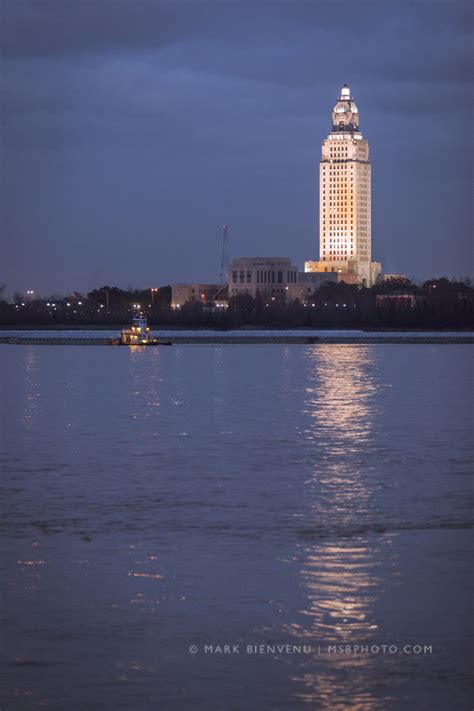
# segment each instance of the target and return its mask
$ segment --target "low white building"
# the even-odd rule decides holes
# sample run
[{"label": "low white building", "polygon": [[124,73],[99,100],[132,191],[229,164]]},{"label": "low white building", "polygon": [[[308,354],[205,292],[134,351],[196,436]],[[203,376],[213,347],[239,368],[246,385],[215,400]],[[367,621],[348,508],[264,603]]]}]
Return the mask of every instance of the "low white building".
[{"label": "low white building", "polygon": [[242,294],[248,294],[255,298],[258,292],[265,298],[272,298],[276,300],[284,300],[288,298],[288,292],[292,287],[296,287],[298,279],[298,267],[292,264],[290,258],[278,257],[246,257],[233,260],[229,266],[228,279],[228,288],[229,298]]},{"label": "low white building", "polygon": [[291,263],[291,258],[281,257],[247,257],[234,260],[229,266],[228,286],[229,298],[242,294],[248,294],[254,298],[259,294],[265,299],[292,301],[296,299],[307,301],[323,283],[329,281],[335,282],[339,279],[337,273],[304,273],[298,271],[298,267]]},{"label": "low white building", "polygon": [[199,303],[204,306],[212,306],[216,308],[227,308],[228,302],[226,285],[219,284],[200,283],[196,284],[175,284],[171,285],[171,308],[180,308],[187,303]]}]

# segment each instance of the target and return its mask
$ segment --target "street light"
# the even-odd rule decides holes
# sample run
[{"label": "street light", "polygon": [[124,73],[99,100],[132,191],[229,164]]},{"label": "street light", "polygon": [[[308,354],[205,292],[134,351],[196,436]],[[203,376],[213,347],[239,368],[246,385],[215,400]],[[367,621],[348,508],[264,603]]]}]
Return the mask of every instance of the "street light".
[{"label": "street light", "polygon": [[150,288],[152,305],[152,309],[154,309],[154,297],[155,293],[159,291],[159,289],[157,288]]}]

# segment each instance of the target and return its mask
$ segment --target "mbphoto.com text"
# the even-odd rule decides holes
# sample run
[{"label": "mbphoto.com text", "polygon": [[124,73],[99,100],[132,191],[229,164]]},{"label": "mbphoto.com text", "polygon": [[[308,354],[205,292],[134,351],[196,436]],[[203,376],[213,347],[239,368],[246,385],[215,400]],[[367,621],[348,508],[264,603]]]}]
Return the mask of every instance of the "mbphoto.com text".
[{"label": "mbphoto.com text", "polygon": [[402,645],[392,644],[355,644],[315,645],[310,644],[296,645],[284,643],[272,644],[229,644],[204,644],[199,646],[194,644],[189,646],[189,653],[193,655],[201,653],[210,656],[239,655],[276,655],[280,654],[293,655],[303,654],[308,655],[314,654],[319,655],[394,655],[400,654],[409,655],[425,655],[434,653],[432,645],[422,644],[406,644]]}]

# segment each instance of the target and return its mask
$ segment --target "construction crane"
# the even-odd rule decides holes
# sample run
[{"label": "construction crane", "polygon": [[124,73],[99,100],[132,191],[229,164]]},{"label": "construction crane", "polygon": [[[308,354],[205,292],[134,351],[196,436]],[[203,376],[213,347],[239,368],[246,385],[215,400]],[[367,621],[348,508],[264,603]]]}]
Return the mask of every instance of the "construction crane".
[{"label": "construction crane", "polygon": [[220,282],[222,286],[227,283],[228,274],[229,258],[229,225],[225,224],[222,227],[222,254],[220,276]]}]

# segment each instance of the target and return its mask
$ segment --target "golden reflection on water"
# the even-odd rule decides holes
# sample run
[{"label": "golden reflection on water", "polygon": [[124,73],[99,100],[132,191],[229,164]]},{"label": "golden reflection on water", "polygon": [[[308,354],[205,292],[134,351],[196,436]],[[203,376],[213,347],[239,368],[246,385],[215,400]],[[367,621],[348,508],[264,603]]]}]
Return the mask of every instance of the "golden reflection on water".
[{"label": "golden reflection on water", "polygon": [[377,386],[373,376],[374,362],[374,352],[370,347],[327,345],[310,354],[311,369],[309,375],[312,381],[306,391],[307,395],[306,404],[313,422],[307,433],[310,438],[315,437],[320,445],[333,454],[345,454],[360,451],[361,446],[368,441],[373,424],[374,408],[371,397],[377,393]]},{"label": "golden reflection on water", "polygon": [[379,581],[377,570],[381,547],[368,534],[373,508],[374,491],[369,469],[364,460],[370,444],[377,411],[374,397],[378,390],[376,375],[375,349],[370,347],[325,345],[314,348],[309,355],[308,386],[306,392],[306,411],[309,423],[304,434],[308,444],[315,452],[313,473],[307,483],[308,500],[306,513],[307,527],[303,534],[311,543],[305,543],[298,552],[301,567],[300,574],[307,602],[301,613],[303,622],[289,627],[293,635],[320,648],[321,653],[310,660],[311,665],[292,677],[298,688],[296,696],[323,711],[338,709],[357,711],[373,711],[382,707],[372,692],[373,686],[369,674],[371,661],[369,656],[328,654],[328,645],[365,644],[373,642],[377,627],[374,607]]},{"label": "golden reflection on water", "polygon": [[347,542],[338,545],[324,544],[305,548],[306,558],[301,572],[308,595],[308,609],[301,612],[310,618],[305,634],[329,644],[358,642],[361,638],[369,639],[377,626],[370,616],[370,606],[374,599],[372,592],[375,582],[370,548],[360,543]]}]

